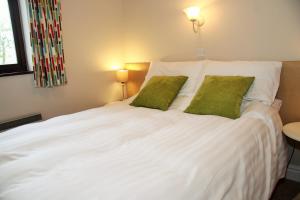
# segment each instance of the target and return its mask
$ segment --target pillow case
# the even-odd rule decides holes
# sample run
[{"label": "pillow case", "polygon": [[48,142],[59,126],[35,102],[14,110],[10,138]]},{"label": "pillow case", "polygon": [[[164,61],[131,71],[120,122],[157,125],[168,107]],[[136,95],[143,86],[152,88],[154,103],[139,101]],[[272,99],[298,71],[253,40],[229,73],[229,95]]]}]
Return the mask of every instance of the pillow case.
[{"label": "pillow case", "polygon": [[164,62],[154,61],[156,62],[151,62],[148,72],[145,78],[145,80],[141,88],[145,87],[145,86],[150,79],[154,76],[186,76],[189,78],[188,79],[183,87],[180,91],[179,95],[188,95],[194,93],[197,88],[198,83],[201,77],[204,66],[202,61],[179,62]]},{"label": "pillow case", "polygon": [[273,108],[277,111],[280,112],[282,105],[282,100],[278,99],[275,99],[271,106]]},{"label": "pillow case", "polygon": [[202,77],[200,81],[200,85],[203,82],[205,75],[230,76],[251,76],[255,77],[255,81],[247,94],[244,98],[246,100],[257,100],[262,102],[270,106],[274,101],[279,87],[282,64],[281,62],[252,61],[227,61],[229,62],[223,61],[205,61],[205,66]]},{"label": "pillow case", "polygon": [[194,97],[191,103],[185,111],[187,113],[205,115],[216,115],[233,119],[240,117],[240,109],[243,97],[247,92],[252,84],[255,78],[253,77],[229,76],[206,76],[204,81]]},{"label": "pillow case", "polygon": [[145,87],[140,91],[138,95],[133,101],[130,105],[138,107],[144,107],[163,110],[163,111],[168,110],[169,107],[175,98],[186,81],[187,81],[188,77],[184,76],[153,76],[147,83]]},{"label": "pillow case", "polygon": [[178,110],[183,112],[189,105],[193,97],[193,95],[186,96],[184,95],[178,95],[174,100],[169,108],[169,110]]},{"label": "pillow case", "polygon": [[[275,99],[273,103],[272,102],[271,107],[275,109],[278,112],[280,112],[282,105],[282,100],[278,99]],[[241,113],[242,113],[254,102],[260,103],[258,102],[260,101],[253,101],[243,100],[241,107]]]}]

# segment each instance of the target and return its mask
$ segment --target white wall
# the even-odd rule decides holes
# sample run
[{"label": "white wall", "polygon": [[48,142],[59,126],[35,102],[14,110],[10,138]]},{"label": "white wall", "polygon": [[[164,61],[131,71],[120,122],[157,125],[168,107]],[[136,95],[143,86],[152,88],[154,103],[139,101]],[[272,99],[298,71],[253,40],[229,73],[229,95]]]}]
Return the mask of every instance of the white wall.
[{"label": "white wall", "polygon": [[44,118],[70,113],[98,106],[121,97],[121,89],[119,84],[115,82],[115,74],[111,71],[111,66],[122,63],[122,54],[123,56],[121,30],[122,32],[122,0],[87,0],[83,2],[82,0],[62,0],[63,24],[63,34],[67,72],[68,82],[66,86],[49,89],[41,89],[33,87],[33,75],[25,75],[5,77],[0,77],[0,121],[36,112],[41,112]]},{"label": "white wall", "polygon": [[[168,58],[172,60],[193,59],[197,59],[200,53],[198,48],[204,48],[206,53],[206,58],[213,59],[229,60],[233,59],[250,60],[300,60],[300,0],[204,0],[200,1],[186,0],[124,0],[125,32],[125,62],[133,62],[157,60]],[[193,33],[191,24],[187,19],[182,10],[191,5],[199,5],[203,10],[206,21],[199,35]],[[292,163],[300,166],[300,151],[297,151]]]}]

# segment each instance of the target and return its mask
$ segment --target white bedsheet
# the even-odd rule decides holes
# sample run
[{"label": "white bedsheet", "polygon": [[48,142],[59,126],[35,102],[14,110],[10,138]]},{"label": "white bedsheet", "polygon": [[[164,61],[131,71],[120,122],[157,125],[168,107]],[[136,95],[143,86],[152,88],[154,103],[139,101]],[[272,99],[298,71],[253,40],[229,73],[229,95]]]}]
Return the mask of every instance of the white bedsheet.
[{"label": "white bedsheet", "polygon": [[234,120],[213,116],[201,116],[186,114],[179,110],[170,110],[166,112],[151,109],[131,107],[125,103],[114,103],[101,108],[93,109],[71,115],[61,116],[39,123],[23,126],[0,134],[0,199],[7,200],[84,200],[171,200],[230,199],[261,200],[268,199],[278,179],[283,177],[286,169],[286,147],[281,132],[282,125],[278,113],[272,108],[256,102],[248,108],[240,119]]}]

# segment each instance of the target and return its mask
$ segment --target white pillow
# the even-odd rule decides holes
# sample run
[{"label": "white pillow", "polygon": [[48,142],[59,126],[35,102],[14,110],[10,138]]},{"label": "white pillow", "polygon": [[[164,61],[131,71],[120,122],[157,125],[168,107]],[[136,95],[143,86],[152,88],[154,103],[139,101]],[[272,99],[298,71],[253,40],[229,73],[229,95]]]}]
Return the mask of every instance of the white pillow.
[{"label": "white pillow", "polygon": [[253,84],[244,98],[244,100],[257,100],[262,102],[268,105],[271,105],[275,99],[277,92],[279,87],[282,64],[281,62],[247,61],[233,61],[229,62],[213,61],[205,61],[205,68],[203,74],[201,78],[200,84],[202,83],[206,75],[231,76],[254,76],[255,80]]},{"label": "white pillow", "polygon": [[169,110],[178,110],[183,111],[189,106],[192,99],[193,99],[193,95],[179,95],[181,96],[177,96],[169,108]]},{"label": "white pillow", "polygon": [[282,105],[282,100],[279,99],[275,99],[271,106],[279,112],[280,112]]},{"label": "white pillow", "polygon": [[151,62],[151,64],[148,72],[145,78],[145,80],[141,88],[143,88],[146,84],[149,79],[153,76],[180,76],[180,75],[189,77],[188,78],[188,79],[180,91],[178,95],[188,95],[194,93],[198,84],[200,78],[203,70],[204,66],[202,61],[196,61],[192,62]]}]

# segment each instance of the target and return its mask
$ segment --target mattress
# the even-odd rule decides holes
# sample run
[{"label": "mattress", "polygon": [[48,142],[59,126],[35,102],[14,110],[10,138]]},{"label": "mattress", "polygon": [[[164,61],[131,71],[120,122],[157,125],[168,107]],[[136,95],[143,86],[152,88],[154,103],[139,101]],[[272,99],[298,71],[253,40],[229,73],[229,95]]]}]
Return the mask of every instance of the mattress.
[{"label": "mattress", "polygon": [[243,113],[241,118],[234,120],[216,116],[205,116],[186,114],[179,110],[173,109],[165,112],[152,109],[131,107],[125,102],[116,102],[106,106],[68,115],[57,117],[43,122],[22,126],[5,132],[0,135],[0,199],[11,200],[28,200],[39,199],[48,200],[85,199],[122,200],[126,199],[135,200],[157,200],[242,199],[249,200],[258,199],[263,200],[269,198],[278,180],[284,176],[286,168],[287,152],[286,144],[281,133],[282,125],[278,112],[274,108],[258,103],[253,103]]}]

